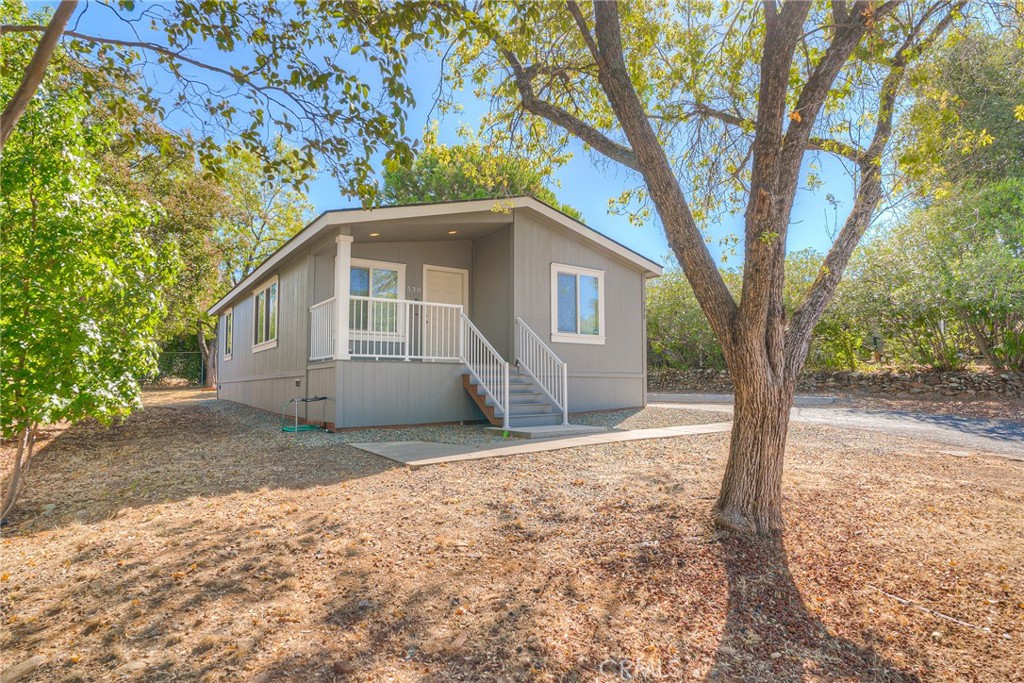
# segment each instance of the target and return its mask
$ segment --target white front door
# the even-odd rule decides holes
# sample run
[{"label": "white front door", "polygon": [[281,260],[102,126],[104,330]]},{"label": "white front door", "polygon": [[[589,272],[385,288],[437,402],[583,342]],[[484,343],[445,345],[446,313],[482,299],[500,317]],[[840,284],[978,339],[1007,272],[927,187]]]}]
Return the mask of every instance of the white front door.
[{"label": "white front door", "polygon": [[[427,306],[424,313],[422,337],[425,356],[430,357],[457,358],[459,351],[457,344],[461,320],[458,309]],[[468,271],[464,270],[437,266],[424,265],[424,276],[423,299],[428,302],[462,306],[465,311],[468,307]]]}]

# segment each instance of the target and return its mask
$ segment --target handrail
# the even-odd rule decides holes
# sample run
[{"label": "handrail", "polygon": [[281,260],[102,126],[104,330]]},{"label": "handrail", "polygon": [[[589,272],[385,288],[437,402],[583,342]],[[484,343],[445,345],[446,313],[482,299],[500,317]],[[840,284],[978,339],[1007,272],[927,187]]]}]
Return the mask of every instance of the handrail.
[{"label": "handrail", "polygon": [[509,428],[509,365],[467,316],[463,311],[461,315],[462,323],[462,334],[460,335],[461,359],[484,392],[502,413],[503,428]]},{"label": "handrail", "polygon": [[563,424],[568,426],[568,391],[567,364],[555,354],[521,317],[515,317],[515,363],[530,376],[548,397],[562,412]]},{"label": "handrail", "polygon": [[334,297],[333,297],[310,306],[310,361],[328,360],[334,356]]}]

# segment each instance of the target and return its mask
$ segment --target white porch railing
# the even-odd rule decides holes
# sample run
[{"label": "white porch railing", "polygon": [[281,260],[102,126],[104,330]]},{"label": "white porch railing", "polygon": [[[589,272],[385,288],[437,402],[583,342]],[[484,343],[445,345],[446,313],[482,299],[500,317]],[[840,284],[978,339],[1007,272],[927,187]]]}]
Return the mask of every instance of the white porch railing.
[{"label": "white porch railing", "polygon": [[334,304],[335,300],[333,297],[310,307],[310,361],[330,359],[334,356]]},{"label": "white porch railing", "polygon": [[351,296],[349,308],[349,351],[352,357],[391,358],[412,360],[461,361],[462,305],[357,296]]},{"label": "white porch railing", "polygon": [[514,358],[519,368],[531,376],[548,397],[562,412],[563,424],[568,425],[567,366],[521,318],[517,317],[515,323],[515,351]]},{"label": "white porch railing", "polygon": [[479,330],[463,312],[461,318],[462,362],[466,364],[471,374],[494,405],[496,413],[501,412],[504,429],[509,427],[509,365],[487,340]]},{"label": "white porch railing", "polygon": [[[505,428],[509,426],[509,365],[465,314],[461,305],[356,296],[350,296],[349,301],[348,351],[352,357],[462,362],[495,408],[495,415],[501,415]],[[310,360],[321,360],[334,357],[334,297],[310,307]]]}]

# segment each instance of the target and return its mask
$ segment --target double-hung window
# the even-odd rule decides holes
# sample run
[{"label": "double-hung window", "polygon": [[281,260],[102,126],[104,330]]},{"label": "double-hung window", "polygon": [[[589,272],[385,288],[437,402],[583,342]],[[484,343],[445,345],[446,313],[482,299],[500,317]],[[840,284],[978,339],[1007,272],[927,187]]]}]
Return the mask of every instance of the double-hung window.
[{"label": "double-hung window", "polygon": [[224,315],[223,331],[224,343],[224,351],[223,360],[230,360],[232,356],[233,340],[233,308],[228,308]]},{"label": "double-hung window", "polygon": [[254,310],[253,318],[254,322],[253,352],[277,347],[278,325],[278,311],[279,285],[277,276],[257,287],[253,294]]},{"label": "double-hung window", "polygon": [[391,303],[381,299],[399,301],[404,291],[405,265],[385,262],[353,259],[350,271],[350,330],[389,334],[398,334],[402,332],[398,303]]},{"label": "double-hung window", "polygon": [[552,325],[551,341],[556,342],[605,344],[604,275],[602,271],[561,264],[553,263],[551,267]]}]

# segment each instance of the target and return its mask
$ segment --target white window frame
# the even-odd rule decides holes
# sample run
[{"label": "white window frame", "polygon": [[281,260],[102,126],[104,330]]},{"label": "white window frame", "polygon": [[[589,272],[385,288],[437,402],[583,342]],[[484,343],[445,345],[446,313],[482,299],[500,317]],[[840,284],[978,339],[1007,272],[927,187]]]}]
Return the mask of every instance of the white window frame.
[{"label": "white window frame", "polygon": [[[406,300],[406,270],[407,264],[375,260],[352,258],[350,262],[349,278],[351,278],[351,268],[363,268],[371,270],[368,281],[369,287],[368,296],[372,298],[373,277],[371,272],[375,269],[392,270],[398,273],[398,296],[396,301]],[[393,341],[403,340],[405,336],[405,323],[400,306],[397,324],[397,328],[395,332],[373,331],[373,308],[369,307],[367,311],[367,330],[351,328],[352,323],[350,313],[350,338],[359,340],[370,339]],[[352,294],[350,289],[350,296],[362,296]]]},{"label": "white window frame", "polygon": [[[602,345],[606,344],[606,333],[604,271],[552,262],[551,269],[551,342]],[[580,298],[579,275],[594,276],[598,282],[598,331],[596,335],[589,334],[560,332],[558,328],[558,274],[575,275],[577,280],[576,291],[576,298],[577,330],[579,330]]]},{"label": "white window frame", "polygon": [[[281,290],[278,276],[276,275],[264,281],[258,286],[251,291],[252,310],[253,319],[252,323],[253,337],[252,354],[277,347],[281,325],[280,308],[280,304]],[[276,324],[275,337],[264,341],[256,344],[255,327],[256,322],[258,319],[258,313],[256,309],[258,295],[276,284],[277,286],[277,296],[275,301],[277,326]]]},{"label": "white window frame", "polygon": [[[234,320],[234,307],[228,307],[223,314],[223,329],[224,347],[223,360],[228,361],[232,359],[233,346]],[[231,321],[230,328],[228,324],[229,318]]]}]

